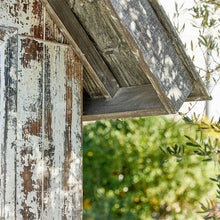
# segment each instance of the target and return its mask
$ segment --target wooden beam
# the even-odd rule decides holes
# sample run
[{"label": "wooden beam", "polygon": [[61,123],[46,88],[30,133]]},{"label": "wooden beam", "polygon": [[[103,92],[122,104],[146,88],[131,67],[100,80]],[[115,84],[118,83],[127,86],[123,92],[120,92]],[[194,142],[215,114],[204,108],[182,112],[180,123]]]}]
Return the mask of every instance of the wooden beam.
[{"label": "wooden beam", "polygon": [[205,88],[207,87],[205,87],[203,82],[199,76],[198,74],[196,81],[195,79],[194,83],[193,88],[190,94],[186,100],[187,101],[205,101],[212,100],[212,97],[211,96]]},{"label": "wooden beam", "polygon": [[158,18],[162,25],[166,30],[169,37],[172,41],[176,52],[181,60],[183,64],[189,73],[193,81],[193,87],[191,92],[186,101],[198,101],[211,100],[211,97],[207,90],[205,85],[200,76],[196,70],[194,65],[191,59],[186,53],[185,48],[179,36],[176,32],[172,24],[163,8],[158,1],[153,0],[149,0],[149,2]]},{"label": "wooden beam", "polygon": [[117,92],[119,88],[118,84],[115,79],[108,67],[105,63],[93,44],[73,13],[68,5],[66,1],[56,0],[41,0],[44,5],[45,5],[51,16],[65,36],[70,44],[71,44],[75,52],[83,64],[87,72],[90,76],[96,83],[100,87],[104,97],[108,99],[114,96],[116,92]]},{"label": "wooden beam", "polygon": [[124,32],[125,39],[129,40],[136,47],[137,53],[137,59],[145,72],[156,91],[161,101],[169,113],[173,113],[179,110],[183,103],[189,95],[192,89],[193,84],[190,75],[177,54],[173,45],[173,43],[167,34],[166,30],[159,20],[148,0],[140,0],[138,1],[134,0],[122,2],[117,0],[104,0],[109,5],[108,10],[109,13],[114,14],[113,22],[117,24],[119,29]]},{"label": "wooden beam", "polygon": [[17,136],[16,132],[17,122],[17,93],[16,95],[17,87],[17,81],[18,59],[18,35],[16,30],[0,26],[0,34],[1,38],[4,42],[0,45],[0,219],[15,219],[16,213],[16,177],[15,175],[17,167],[16,166],[16,146]]},{"label": "wooden beam", "polygon": [[81,24],[84,28],[95,44],[99,52],[110,68],[114,75],[121,88],[122,87],[138,86],[141,85],[148,84],[150,83],[147,76],[144,73],[137,61],[135,56],[136,52],[131,46],[129,40],[121,34],[121,30],[111,20],[115,18],[113,13],[108,13],[108,5],[103,1],[99,1],[65,0],[69,2],[69,6],[72,10]]},{"label": "wooden beam", "polygon": [[88,121],[106,119],[120,118],[133,117],[138,117],[147,116],[168,114],[163,105],[159,99],[153,87],[149,83],[149,85],[130,87],[125,87],[120,89],[113,99],[109,100],[101,99],[92,99],[88,97],[84,97],[83,112],[83,120]]}]

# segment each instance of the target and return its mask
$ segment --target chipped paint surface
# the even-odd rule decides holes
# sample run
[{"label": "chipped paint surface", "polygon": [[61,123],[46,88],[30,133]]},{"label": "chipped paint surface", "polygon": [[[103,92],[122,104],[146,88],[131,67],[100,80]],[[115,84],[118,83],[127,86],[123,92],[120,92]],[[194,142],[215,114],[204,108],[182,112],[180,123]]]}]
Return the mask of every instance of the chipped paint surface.
[{"label": "chipped paint surface", "polygon": [[65,39],[53,21],[50,16],[44,8],[39,0],[1,0],[0,9],[0,25],[9,27],[18,28],[18,34],[36,38],[48,40],[63,43],[67,43]]},{"label": "chipped paint surface", "polygon": [[[0,13],[0,113],[0,219],[82,219],[82,156],[81,105],[82,75],[83,69],[81,63],[68,45],[61,43],[67,43],[39,1],[33,0],[1,0]],[[14,27],[10,29],[1,26]]]},{"label": "chipped paint surface", "polygon": [[0,159],[1,166],[0,193],[1,209],[0,213],[5,216],[9,219],[13,219],[14,214],[16,206],[15,201],[16,191],[11,189],[11,187],[15,188],[16,182],[15,176],[16,168],[15,164],[16,154],[16,94],[17,84],[16,86],[17,78],[17,59],[16,61],[17,53],[17,34],[15,33],[10,37],[3,36],[5,40],[1,47],[1,78],[0,80],[1,84],[0,93],[1,91],[0,100],[0,109],[0,118],[1,122],[0,127],[0,133],[1,137],[0,144],[1,150],[0,148],[1,155]]}]

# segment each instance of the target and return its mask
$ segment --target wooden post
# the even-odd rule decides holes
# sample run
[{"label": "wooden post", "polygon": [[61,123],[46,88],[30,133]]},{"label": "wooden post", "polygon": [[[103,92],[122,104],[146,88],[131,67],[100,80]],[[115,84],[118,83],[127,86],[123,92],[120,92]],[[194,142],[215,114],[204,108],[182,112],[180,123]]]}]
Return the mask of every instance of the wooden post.
[{"label": "wooden post", "polygon": [[[0,7],[0,154],[0,219],[76,219],[82,219],[82,150],[81,111],[82,75],[83,69],[81,63],[69,46],[64,44],[65,40],[54,26],[42,5],[39,1],[27,1],[27,4],[16,1],[9,1],[3,0]],[[31,14],[35,13],[31,24]],[[61,39],[62,44],[56,42]],[[53,32],[49,29],[53,27]],[[56,30],[58,34],[54,36]],[[9,28],[4,26],[13,26]],[[25,22],[29,19],[29,23]]]}]

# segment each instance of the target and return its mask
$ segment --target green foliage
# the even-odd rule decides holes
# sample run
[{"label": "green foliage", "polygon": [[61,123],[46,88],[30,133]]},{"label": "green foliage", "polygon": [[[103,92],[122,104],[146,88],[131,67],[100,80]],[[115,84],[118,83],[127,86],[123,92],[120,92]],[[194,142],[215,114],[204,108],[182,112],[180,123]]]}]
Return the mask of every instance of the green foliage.
[{"label": "green foliage", "polygon": [[[195,55],[198,56],[198,54],[194,54],[197,50],[194,48],[200,48],[202,53],[200,56],[202,60],[204,60],[205,65],[198,64],[202,66],[197,66],[198,70],[200,71],[203,76],[205,74],[206,82],[210,82],[210,79],[213,79],[213,81],[217,81],[215,74],[220,68],[219,58],[220,28],[220,0],[195,0],[192,3],[192,7],[188,9],[184,8],[184,4],[181,4],[177,1],[175,4],[175,12],[172,19],[173,23],[178,34],[181,35],[184,31],[187,24],[192,23],[193,27],[198,30],[198,42],[191,40],[190,45],[186,44],[185,45],[186,48],[190,49],[193,53],[192,59],[195,60]],[[192,19],[186,23],[180,24],[181,17],[190,13]]]},{"label": "green foliage", "polygon": [[[194,19],[194,27],[198,27],[200,31],[200,35],[198,39],[198,43],[200,47],[203,46],[207,51],[208,49],[210,53],[212,50],[216,50],[219,56],[219,51],[218,42],[220,38],[220,28],[219,30],[220,20],[218,14],[220,10],[220,3],[219,1],[209,0],[195,0],[195,6],[191,9],[193,13],[192,14],[192,15]],[[216,29],[215,33],[212,31]]]},{"label": "green foliage", "polygon": [[[220,127],[220,122],[213,122],[213,120],[209,120],[206,118],[199,120],[196,118],[189,119],[188,117],[184,117],[184,120],[189,124],[197,127],[197,134],[200,134],[198,139],[198,135],[194,138],[184,135],[189,141],[182,145],[181,146],[176,144],[173,146],[167,146],[163,148],[163,151],[171,156],[177,157],[182,159],[188,157],[194,156],[198,156],[202,158],[202,161],[214,161],[216,165],[218,174],[217,173],[216,178],[211,178],[209,179],[217,184],[217,198],[220,199],[220,184],[219,165],[220,159],[219,161],[220,147],[219,139]],[[201,204],[201,209],[203,210],[198,213],[208,213],[204,217],[204,219],[220,219],[220,203],[213,200],[209,200],[211,201],[207,201],[207,205]],[[185,148],[188,148],[188,152],[184,151]]]},{"label": "green foliage", "polygon": [[[173,157],[169,158],[169,154],[184,155],[186,150],[179,146],[183,146],[187,140],[193,145],[197,144],[189,138],[184,137],[184,135],[196,135],[197,126],[189,125],[186,123],[178,123],[163,117],[149,117],[122,121],[120,120],[103,121],[90,124],[84,127],[84,140],[83,144],[84,148],[83,152],[84,160],[84,219],[87,220],[111,220],[124,219],[129,220],[144,219],[199,219],[197,211],[199,209],[198,202],[209,196],[208,189],[212,189],[214,182],[208,179],[214,175],[213,163],[201,162],[200,158],[196,156],[192,158],[185,157],[182,161]],[[174,148],[170,147],[170,152],[166,153],[166,157],[159,147],[166,150],[163,146],[174,146]]]}]

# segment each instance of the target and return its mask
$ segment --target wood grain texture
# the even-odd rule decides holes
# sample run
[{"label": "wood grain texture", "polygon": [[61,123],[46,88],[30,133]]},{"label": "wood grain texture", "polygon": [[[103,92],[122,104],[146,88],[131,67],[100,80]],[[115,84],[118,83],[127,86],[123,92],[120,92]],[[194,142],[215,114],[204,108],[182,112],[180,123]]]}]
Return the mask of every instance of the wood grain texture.
[{"label": "wood grain texture", "polygon": [[10,27],[17,28],[19,33],[17,34],[44,40],[43,39],[62,43],[66,43],[66,39],[60,31],[55,22],[51,18],[43,6],[40,0],[21,1],[19,0],[1,0],[0,9],[0,25]]},{"label": "wood grain texture", "polygon": [[171,40],[148,1],[145,0],[124,2],[122,1],[110,0],[111,3],[124,26],[134,40],[143,59],[143,64],[146,63],[150,70],[148,74],[149,79],[156,90],[161,100],[169,112],[178,111],[181,106],[192,90],[192,84],[190,76],[179,57],[177,55]]},{"label": "wood grain texture", "polygon": [[[1,132],[3,132],[1,139],[1,190],[0,194],[1,202],[1,208],[0,217],[6,219],[82,219],[82,169],[81,114],[82,66],[78,59],[70,48],[58,44],[26,38],[19,37],[18,46],[14,48],[16,52],[18,47],[20,51],[17,59],[10,54],[4,54],[11,57],[10,66],[7,62],[1,68],[1,104],[4,104],[1,113]],[[13,45],[10,40],[10,53],[12,53]],[[13,62],[19,60],[17,71],[15,71],[16,63]],[[9,61],[8,56],[5,60]]]},{"label": "wood grain texture", "polygon": [[[60,43],[66,43],[66,39],[61,34],[41,3],[35,0],[27,1],[2,0],[0,7],[0,22],[4,27],[0,26],[0,136],[0,165],[0,219],[82,219],[82,145],[81,141],[82,77],[83,68],[81,63],[73,51],[69,46]],[[5,26],[15,26],[11,30]]]},{"label": "wood grain texture", "polygon": [[16,178],[16,189],[17,193],[16,202],[17,203],[16,210],[16,218],[21,219],[37,219],[41,218],[43,207],[42,195],[43,191],[42,178],[44,174],[42,168],[44,159],[43,155],[44,149],[43,143],[44,139],[44,135],[42,130],[43,116],[44,111],[43,106],[44,95],[42,91],[43,86],[44,68],[43,70],[44,47],[44,43],[28,38],[23,38],[19,37],[18,46],[19,53],[18,58],[19,62],[18,67],[17,99],[17,124],[16,163],[17,170],[15,174]]},{"label": "wood grain texture", "polygon": [[148,0],[151,5],[155,13],[163,26],[166,30],[169,37],[172,41],[176,52],[181,60],[183,64],[189,73],[192,79],[193,83],[193,87],[191,92],[188,98],[187,97],[187,101],[195,101],[210,100],[211,98],[206,89],[205,85],[200,76],[196,70],[194,65],[192,61],[188,55],[187,55],[183,44],[180,38],[173,27],[163,8],[159,3],[158,1],[152,0]]},{"label": "wood grain texture", "polygon": [[18,62],[17,55],[18,57],[17,49],[18,39],[17,31],[14,31],[14,29],[0,28],[1,36],[4,41],[0,45],[0,218],[7,217],[3,219],[15,219],[16,214],[16,179],[15,175],[17,167],[16,166],[16,138],[17,127],[16,129],[17,119],[16,115],[17,111],[17,76]]},{"label": "wood grain texture", "polygon": [[[108,67],[105,63],[93,44],[80,24],[65,1],[53,0],[42,0],[42,1],[50,12],[51,15],[70,43],[73,47],[76,53],[81,60],[87,72],[90,76],[100,88],[104,97],[109,98],[113,97],[118,90],[119,87],[117,82]],[[85,81],[85,88],[87,88],[86,83]],[[90,92],[90,90],[87,91]]]},{"label": "wood grain texture", "polygon": [[122,118],[131,117],[139,117],[146,116],[159,115],[168,114],[158,97],[154,89],[151,85],[143,85],[145,86],[140,86],[121,88],[112,100],[99,99],[93,100],[91,98],[84,96],[83,116],[83,120],[88,121],[104,119]]},{"label": "wood grain texture", "polygon": [[87,33],[94,42],[99,52],[110,68],[118,82],[121,87],[127,87],[137,85],[149,84],[149,80],[141,68],[138,64],[135,57],[136,53],[136,49],[131,47],[130,42],[128,42],[121,32],[121,31],[113,21],[111,21],[115,19],[115,14],[109,11],[108,4],[103,1],[87,1],[77,0],[73,1],[69,0],[69,4],[75,14],[87,32]]}]

